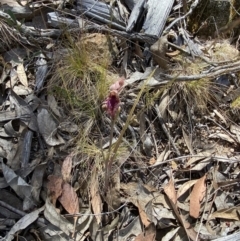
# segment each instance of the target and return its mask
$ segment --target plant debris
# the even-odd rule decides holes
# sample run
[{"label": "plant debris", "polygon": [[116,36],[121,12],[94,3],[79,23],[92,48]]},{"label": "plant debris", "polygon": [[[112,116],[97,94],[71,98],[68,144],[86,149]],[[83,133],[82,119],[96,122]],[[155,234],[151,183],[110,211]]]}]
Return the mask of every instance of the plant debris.
[{"label": "plant debris", "polygon": [[[17,1],[5,0],[1,4],[0,17],[0,138],[0,240],[75,240],[80,241],[101,240],[131,241],[240,240],[239,192],[240,170],[240,121],[239,117],[240,101],[239,14],[240,8],[239,1],[212,3],[206,0],[180,1],[133,0],[111,1],[104,0],[44,1]],[[204,3],[209,8],[202,12]]]}]

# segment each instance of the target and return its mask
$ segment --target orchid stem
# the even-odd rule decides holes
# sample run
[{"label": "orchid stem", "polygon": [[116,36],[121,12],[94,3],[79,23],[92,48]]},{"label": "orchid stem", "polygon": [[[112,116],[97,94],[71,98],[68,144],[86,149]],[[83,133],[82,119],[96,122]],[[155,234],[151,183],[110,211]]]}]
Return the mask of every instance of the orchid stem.
[{"label": "orchid stem", "polygon": [[105,161],[105,192],[107,191],[109,184],[109,180],[111,168],[111,164],[112,162],[110,160],[111,156],[111,152],[113,139],[114,123],[115,124],[116,117],[115,117],[111,119],[111,124],[110,135],[109,146],[109,150],[108,155]]}]

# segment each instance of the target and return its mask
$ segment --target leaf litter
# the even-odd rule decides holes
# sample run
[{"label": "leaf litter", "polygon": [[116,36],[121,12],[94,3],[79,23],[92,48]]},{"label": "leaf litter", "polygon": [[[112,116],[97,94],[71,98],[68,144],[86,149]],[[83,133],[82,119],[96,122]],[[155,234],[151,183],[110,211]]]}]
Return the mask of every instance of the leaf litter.
[{"label": "leaf litter", "polygon": [[[10,11],[6,11],[6,3],[0,11],[0,35],[3,40],[0,46],[0,124],[0,240],[123,240],[149,241],[206,240],[239,240],[239,137],[239,39],[232,45],[217,18],[216,25],[223,38],[204,39],[199,29],[200,42],[188,34],[199,35],[187,20],[187,32],[180,23],[183,19],[195,21],[191,12],[201,4],[169,1],[161,5],[152,0],[147,9],[142,0],[135,4],[131,1],[76,1],[74,5],[54,2],[53,8],[62,9],[62,16],[56,16],[56,12],[43,11],[38,21],[22,9],[39,9],[46,4],[29,2],[24,5],[10,1]],[[81,13],[77,21],[69,18],[68,11]],[[150,17],[151,10],[163,20],[155,24],[155,17]],[[179,9],[184,8],[186,14],[179,18]],[[79,27],[84,20],[84,29]],[[78,29],[81,35],[77,34],[74,28]],[[232,23],[239,23],[237,18]]]}]

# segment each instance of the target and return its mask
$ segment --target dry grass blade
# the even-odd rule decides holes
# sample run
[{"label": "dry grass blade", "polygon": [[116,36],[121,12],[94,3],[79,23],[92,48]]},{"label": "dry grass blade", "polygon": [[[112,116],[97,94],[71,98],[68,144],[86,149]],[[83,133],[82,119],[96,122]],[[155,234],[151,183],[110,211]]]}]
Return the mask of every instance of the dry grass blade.
[{"label": "dry grass blade", "polygon": [[206,176],[205,174],[202,178],[198,179],[198,180],[195,184],[190,196],[190,215],[195,218],[197,218],[199,217],[200,209],[200,204],[205,195],[206,190],[206,186],[205,182],[206,178]]}]

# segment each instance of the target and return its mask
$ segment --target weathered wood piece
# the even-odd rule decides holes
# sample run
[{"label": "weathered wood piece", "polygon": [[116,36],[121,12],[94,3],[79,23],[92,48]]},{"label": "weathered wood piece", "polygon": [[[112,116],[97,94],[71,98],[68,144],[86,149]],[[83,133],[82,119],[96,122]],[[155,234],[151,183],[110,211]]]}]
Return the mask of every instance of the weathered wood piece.
[{"label": "weathered wood piece", "polygon": [[64,25],[66,25],[70,28],[78,28],[78,27],[82,28],[83,26],[83,21],[80,17],[80,21],[76,21],[76,20],[64,17],[62,17],[56,12],[50,12],[46,14],[48,15],[47,16],[48,24],[52,27],[58,27],[58,28]]},{"label": "weathered wood piece", "polygon": [[109,5],[105,3],[97,1],[91,0],[77,0],[77,8],[80,13],[89,17],[93,19],[109,25],[114,28],[121,30],[125,30],[125,23],[122,21],[117,9],[118,8],[113,8]]},{"label": "weathered wood piece", "polygon": [[141,0],[124,0],[124,4],[131,10],[133,10],[134,7],[137,2]]},{"label": "weathered wood piece", "polygon": [[17,19],[22,18],[23,18],[27,19],[32,17],[33,15],[33,10],[30,9],[27,5],[23,6],[22,6],[15,0],[0,0],[1,10],[7,13],[8,11],[12,12]]},{"label": "weathered wood piece", "polygon": [[144,10],[145,5],[146,1],[147,0],[139,0],[134,6],[129,18],[127,28],[126,26],[126,31],[129,32],[131,32],[135,26],[138,20],[141,16]]},{"label": "weathered wood piece", "polygon": [[175,0],[167,0],[169,1],[163,0],[148,0],[147,5],[148,12],[147,13],[146,19],[143,25],[143,29],[145,33],[145,34],[150,35],[156,37],[160,37],[163,31],[168,17],[173,5],[174,1]]}]

